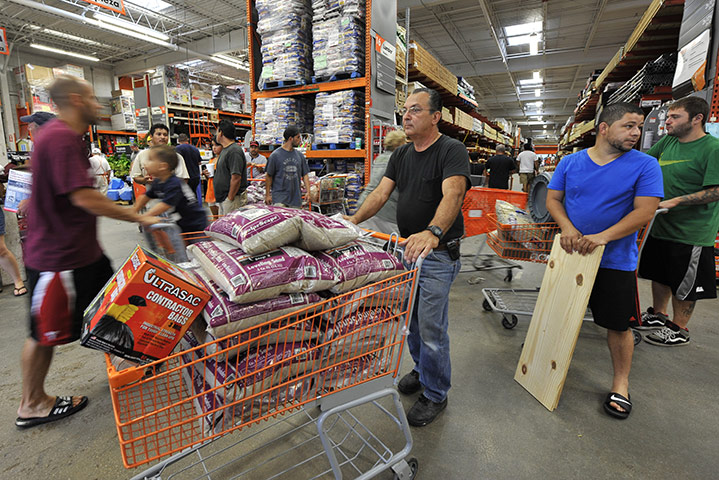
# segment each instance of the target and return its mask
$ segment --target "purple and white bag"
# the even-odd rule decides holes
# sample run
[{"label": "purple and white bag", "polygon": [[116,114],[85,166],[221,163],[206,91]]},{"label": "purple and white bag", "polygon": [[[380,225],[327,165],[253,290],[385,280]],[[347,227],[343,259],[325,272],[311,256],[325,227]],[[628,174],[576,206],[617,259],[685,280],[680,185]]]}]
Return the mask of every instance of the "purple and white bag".
[{"label": "purple and white bag", "polygon": [[261,205],[249,205],[220,218],[208,226],[205,230],[211,238],[223,241],[240,248],[248,254],[257,254],[273,250],[279,247],[292,244],[300,239],[300,233],[301,221],[297,214],[298,210],[289,208]]},{"label": "purple and white bag", "polygon": [[208,241],[194,244],[188,247],[189,254],[200,264],[204,271],[228,296],[231,301],[237,303],[249,303],[274,298],[282,294],[315,292],[328,289],[334,286],[337,281],[332,266],[299,249],[292,247],[285,247],[254,256],[247,254],[240,249],[219,241]]},{"label": "purple and white bag", "polygon": [[368,353],[385,345],[385,339],[397,332],[397,320],[389,321],[393,314],[388,308],[376,308],[359,311],[347,316],[335,324],[327,333],[324,342],[330,342],[327,354],[330,364],[337,363],[351,357]]},{"label": "purple and white bag", "polygon": [[339,281],[335,286],[330,289],[333,293],[344,293],[357,288],[395,276],[405,271],[404,266],[396,257],[386,252],[380,247],[370,243],[358,241],[354,241],[344,246],[321,252],[316,252],[315,256],[324,264],[329,266],[335,271]]},{"label": "purple and white bag", "polygon": [[346,244],[359,238],[360,234],[356,226],[345,220],[340,218],[331,218],[317,212],[302,210],[295,210],[297,216],[301,219],[300,230],[300,239],[294,245],[307,251],[319,251],[337,247]]},{"label": "purple and white bag", "polygon": [[217,284],[206,276],[203,271],[197,269],[195,273],[200,283],[211,294],[211,298],[203,310],[203,316],[207,324],[207,330],[217,339],[261,324],[271,320],[302,309],[310,305],[322,301],[321,297],[315,293],[295,293],[253,303],[239,304],[232,302]]}]

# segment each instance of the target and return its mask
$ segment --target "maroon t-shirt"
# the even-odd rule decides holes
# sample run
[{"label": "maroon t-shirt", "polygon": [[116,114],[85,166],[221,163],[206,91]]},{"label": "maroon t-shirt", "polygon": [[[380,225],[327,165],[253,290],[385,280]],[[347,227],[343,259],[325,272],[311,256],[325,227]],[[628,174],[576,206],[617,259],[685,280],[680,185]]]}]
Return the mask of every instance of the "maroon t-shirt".
[{"label": "maroon t-shirt", "polygon": [[53,119],[43,126],[34,145],[31,161],[33,180],[28,216],[28,231],[25,253],[25,264],[32,268],[41,271],[58,271],[71,270],[91,264],[101,258],[102,250],[97,240],[95,216],[80,208],[73,206],[69,197],[70,193],[81,188],[94,188],[94,178],[90,173],[90,164],[86,147],[81,135],[70,129],[68,125],[59,119]]}]

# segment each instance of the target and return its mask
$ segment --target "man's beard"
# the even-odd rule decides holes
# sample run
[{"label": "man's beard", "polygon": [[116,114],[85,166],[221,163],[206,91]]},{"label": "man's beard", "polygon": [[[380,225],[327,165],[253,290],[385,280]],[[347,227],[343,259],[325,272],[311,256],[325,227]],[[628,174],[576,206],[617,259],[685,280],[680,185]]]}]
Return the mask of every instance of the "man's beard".
[{"label": "man's beard", "polygon": [[680,125],[678,125],[673,127],[673,131],[671,133],[667,133],[671,136],[676,137],[682,137],[689,133],[691,131],[692,127],[690,123],[684,123]]},{"label": "man's beard", "polygon": [[612,139],[608,140],[608,142],[612,147],[622,152],[627,152],[631,151],[634,147],[629,147],[629,148],[624,145],[624,142],[618,140]]}]

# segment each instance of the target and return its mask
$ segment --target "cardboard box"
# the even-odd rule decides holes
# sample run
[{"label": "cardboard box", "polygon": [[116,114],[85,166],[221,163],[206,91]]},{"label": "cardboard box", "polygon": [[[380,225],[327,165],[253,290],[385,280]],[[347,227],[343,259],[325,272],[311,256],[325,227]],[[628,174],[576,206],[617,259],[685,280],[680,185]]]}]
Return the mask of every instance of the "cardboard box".
[{"label": "cardboard box", "polygon": [[110,353],[138,363],[145,363],[168,356],[209,300],[210,295],[196,283],[192,276],[170,262],[138,246],[96,297],[84,313],[81,341],[82,346]]},{"label": "cardboard box", "polygon": [[43,86],[48,86],[54,78],[53,69],[46,67],[30,64],[26,64],[15,68],[14,70],[18,83],[26,83],[30,85]]},{"label": "cardboard box", "polygon": [[70,64],[66,64],[58,67],[55,67],[52,69],[55,76],[58,76],[64,74],[73,76],[84,80],[84,68],[81,66]]}]

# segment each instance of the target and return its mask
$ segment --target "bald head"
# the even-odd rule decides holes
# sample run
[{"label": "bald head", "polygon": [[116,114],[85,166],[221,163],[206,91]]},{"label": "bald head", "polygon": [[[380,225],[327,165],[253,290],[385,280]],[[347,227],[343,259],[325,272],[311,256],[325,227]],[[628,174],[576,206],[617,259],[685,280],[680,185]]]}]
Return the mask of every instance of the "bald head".
[{"label": "bald head", "polygon": [[60,75],[52,82],[49,88],[49,92],[52,100],[59,109],[69,108],[72,104],[71,99],[73,94],[84,96],[93,95],[92,88],[90,84],[86,81],[70,75]]}]

